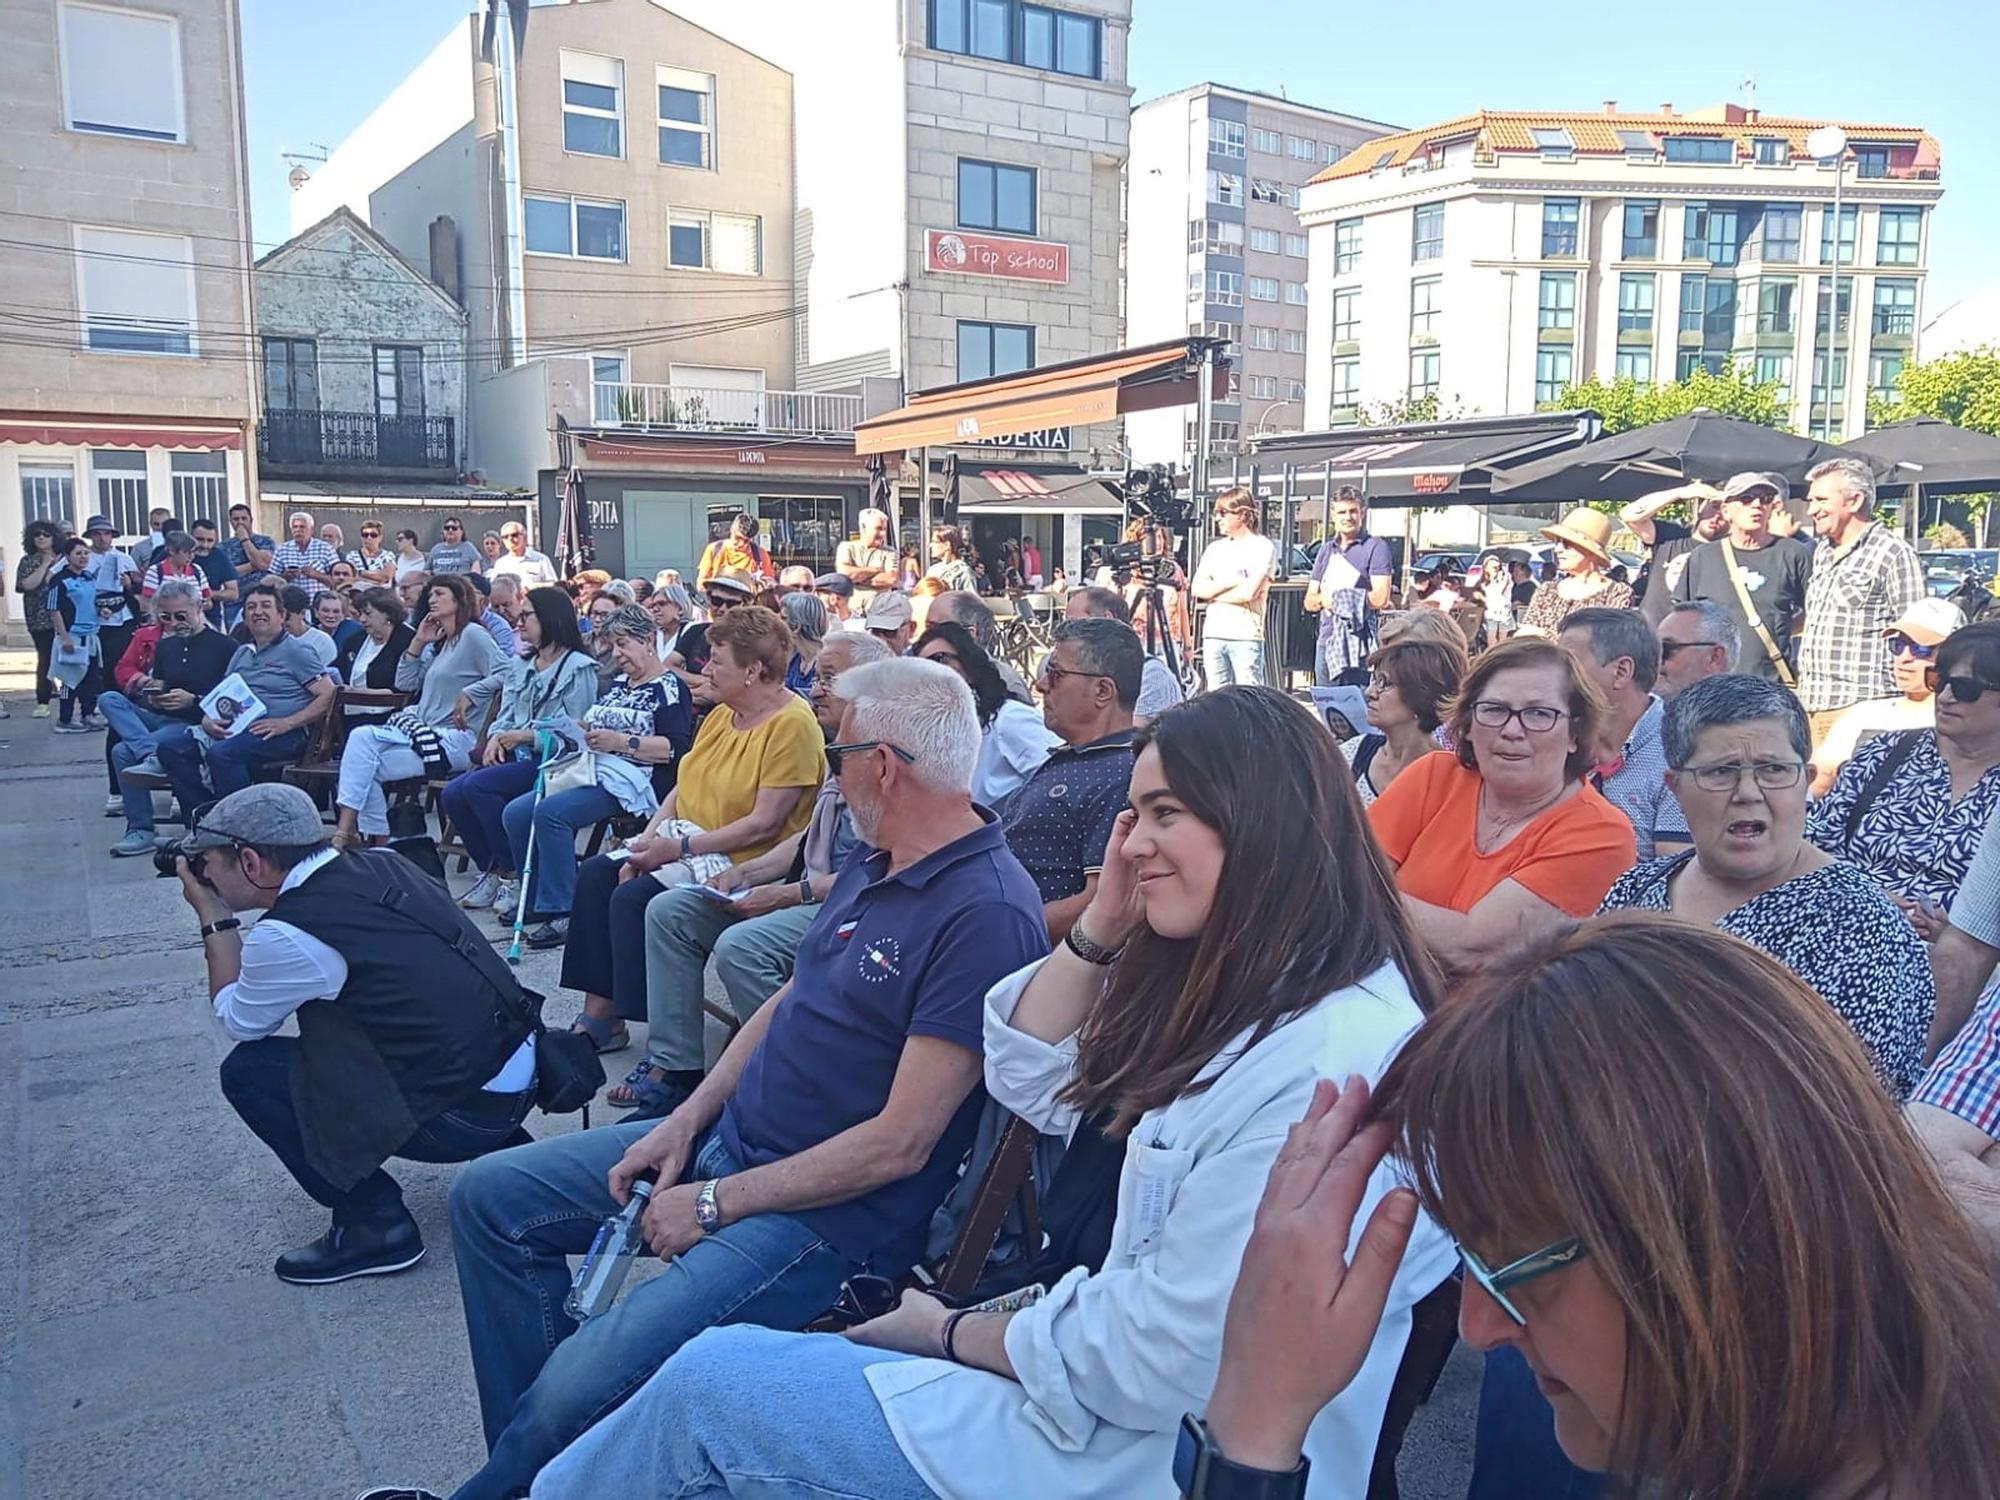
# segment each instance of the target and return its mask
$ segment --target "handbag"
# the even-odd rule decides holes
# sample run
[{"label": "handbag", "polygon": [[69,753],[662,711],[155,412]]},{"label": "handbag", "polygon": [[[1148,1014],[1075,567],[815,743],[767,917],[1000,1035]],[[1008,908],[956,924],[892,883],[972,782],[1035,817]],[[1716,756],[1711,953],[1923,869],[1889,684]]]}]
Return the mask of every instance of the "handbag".
[{"label": "handbag", "polygon": [[597,765],[596,752],[585,749],[545,769],[544,795],[551,795],[597,785]]}]

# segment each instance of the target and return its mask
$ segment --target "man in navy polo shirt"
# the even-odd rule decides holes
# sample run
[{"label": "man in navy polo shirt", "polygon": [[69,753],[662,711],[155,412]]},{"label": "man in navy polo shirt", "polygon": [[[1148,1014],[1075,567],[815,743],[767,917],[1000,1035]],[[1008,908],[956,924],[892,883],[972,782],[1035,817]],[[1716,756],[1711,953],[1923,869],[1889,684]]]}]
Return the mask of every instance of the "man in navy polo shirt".
[{"label": "man in navy polo shirt", "polygon": [[1303,608],[1321,614],[1315,656],[1315,682],[1324,685],[1339,680],[1341,673],[1362,667],[1378,641],[1377,615],[1390,604],[1393,567],[1387,544],[1365,531],[1366,513],[1361,495],[1353,486],[1340,486],[1329,504],[1330,532],[1314,562]]},{"label": "man in navy polo shirt", "polygon": [[[560,1136],[491,1156],[460,1173],[450,1194],[455,1250],[490,1458],[457,1493],[459,1500],[523,1494],[544,1465],[705,1327],[731,1320],[798,1329],[830,1308],[843,1282],[862,1268],[893,1275],[909,1268],[971,1142],[982,1102],[982,1000],[993,983],[1048,952],[1039,895],[998,828],[969,799],[981,737],[970,689],[947,667],[899,658],[848,669],[834,690],[846,702],[839,744],[828,750],[859,839],[801,943],[792,980],[741,1029],[695,1094],[667,1119]],[[673,1266],[579,1328],[561,1312],[571,1275],[565,1257],[586,1251],[595,1229],[646,1172],[659,1177],[643,1221],[649,1245]]]},{"label": "man in navy polo shirt", "polygon": [[1003,821],[1008,845],[1033,879],[1043,903],[1050,942],[1060,941],[1092,897],[1115,820],[1127,804],[1133,764],[1134,712],[1144,674],[1145,651],[1132,627],[1110,618],[1067,619],[1054,633],[1054,645],[1039,674],[1045,722],[1063,741],[1010,797]]}]

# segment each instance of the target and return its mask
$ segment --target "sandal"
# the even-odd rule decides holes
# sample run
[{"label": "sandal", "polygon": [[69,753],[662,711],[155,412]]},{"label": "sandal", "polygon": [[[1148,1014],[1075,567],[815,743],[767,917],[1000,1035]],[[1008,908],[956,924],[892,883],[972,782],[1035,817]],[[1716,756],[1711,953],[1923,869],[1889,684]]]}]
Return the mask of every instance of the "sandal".
[{"label": "sandal", "polygon": [[608,1105],[621,1108],[635,1108],[664,1115],[686,1098],[686,1091],[666,1081],[665,1070],[645,1058],[618,1084],[611,1087],[604,1096]]},{"label": "sandal", "polygon": [[594,1017],[582,1012],[575,1019],[570,1030],[589,1036],[599,1054],[623,1050],[631,1045],[627,1024],[615,1018],[608,1020]]}]

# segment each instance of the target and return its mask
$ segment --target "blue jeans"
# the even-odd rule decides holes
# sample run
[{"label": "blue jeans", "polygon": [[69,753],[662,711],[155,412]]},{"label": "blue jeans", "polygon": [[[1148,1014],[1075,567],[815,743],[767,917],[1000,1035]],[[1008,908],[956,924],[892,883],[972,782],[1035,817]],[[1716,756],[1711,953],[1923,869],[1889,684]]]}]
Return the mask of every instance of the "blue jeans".
[{"label": "blue jeans", "polygon": [[112,691],[101,694],[97,706],[109,728],[124,742],[144,745],[138,756],[142,759],[153,753],[153,737],[157,731],[171,724],[185,722],[137,705],[122,692]]},{"label": "blue jeans", "polygon": [[112,776],[123,799],[127,832],[151,832],[156,827],[150,786],[128,784],[124,773],[155,753],[158,732],[172,725],[185,723],[134,704],[121,692],[109,692],[99,698],[99,707],[115,740],[108,748]]},{"label": "blue jeans", "polygon": [[1233,684],[1264,685],[1265,642],[1257,640],[1234,640],[1205,637],[1203,643],[1203,663],[1207,685],[1210,690]]},{"label": "blue jeans", "polygon": [[481,872],[519,873],[510,855],[502,815],[507,804],[524,791],[532,790],[537,771],[533,760],[509,760],[493,766],[478,767],[448,781],[441,794],[442,806],[474,866]]},{"label": "blue jeans", "polygon": [[621,1408],[587,1432],[544,1469],[531,1490],[532,1500],[586,1500],[600,1496],[654,1496],[682,1500],[714,1496],[752,1496],[767,1500],[932,1500],[934,1493],[905,1458],[864,1375],[868,1367],[912,1357],[861,1346],[839,1337],[735,1327],[710,1330],[687,1344]]},{"label": "blue jeans", "polygon": [[1466,1500],[1596,1500],[1604,1491],[1603,1477],[1578,1468],[1570,1461],[1556,1440],[1553,1409],[1538,1388],[1523,1355],[1504,1345],[1487,1353],[1477,1414],[1473,1473]]},{"label": "blue jeans", "polygon": [[525,868],[531,825],[534,845],[530,889],[523,894],[527,907],[545,918],[567,916],[572,907],[577,879],[576,831],[624,810],[613,796],[596,785],[543,795],[538,806],[532,787],[506,805],[502,817],[515,871]]},{"label": "blue jeans", "polygon": [[[525,1491],[546,1464],[634,1393],[687,1341],[711,1325],[745,1322],[797,1329],[832,1306],[844,1281],[861,1268],[796,1219],[776,1214],[754,1216],[724,1227],[678,1255],[660,1275],[626,1292],[610,1310],[580,1327],[562,1310],[572,1277],[565,1256],[584,1253],[600,1221],[618,1210],[605,1185],[609,1170],[653,1121],[564,1135],[483,1158],[458,1175],[449,1191],[453,1237],[489,1459],[455,1494],[454,1500],[496,1500]],[[700,1181],[741,1171],[713,1129],[698,1143],[682,1182]]]},{"label": "blue jeans", "polygon": [[[220,740],[212,740],[198,726],[172,725],[157,732],[154,747],[184,816],[211,799],[219,799],[249,785],[256,766],[295,759],[305,750],[309,730],[304,726],[264,739],[248,731]],[[205,760],[208,785],[202,780]]]}]

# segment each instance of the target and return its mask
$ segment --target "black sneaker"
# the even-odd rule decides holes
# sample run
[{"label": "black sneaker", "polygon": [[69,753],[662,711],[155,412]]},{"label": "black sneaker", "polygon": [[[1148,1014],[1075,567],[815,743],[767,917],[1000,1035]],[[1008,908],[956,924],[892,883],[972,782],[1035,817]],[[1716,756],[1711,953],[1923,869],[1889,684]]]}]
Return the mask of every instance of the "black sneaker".
[{"label": "black sneaker", "polygon": [[416,1221],[406,1216],[387,1226],[360,1224],[332,1226],[327,1233],[312,1243],[281,1255],[274,1265],[275,1274],[285,1282],[302,1285],[322,1285],[366,1275],[392,1274],[416,1265],[426,1253]]},{"label": "black sneaker", "polygon": [[543,950],[561,946],[566,942],[569,920],[567,916],[551,918],[525,936],[526,945],[532,949]]}]

